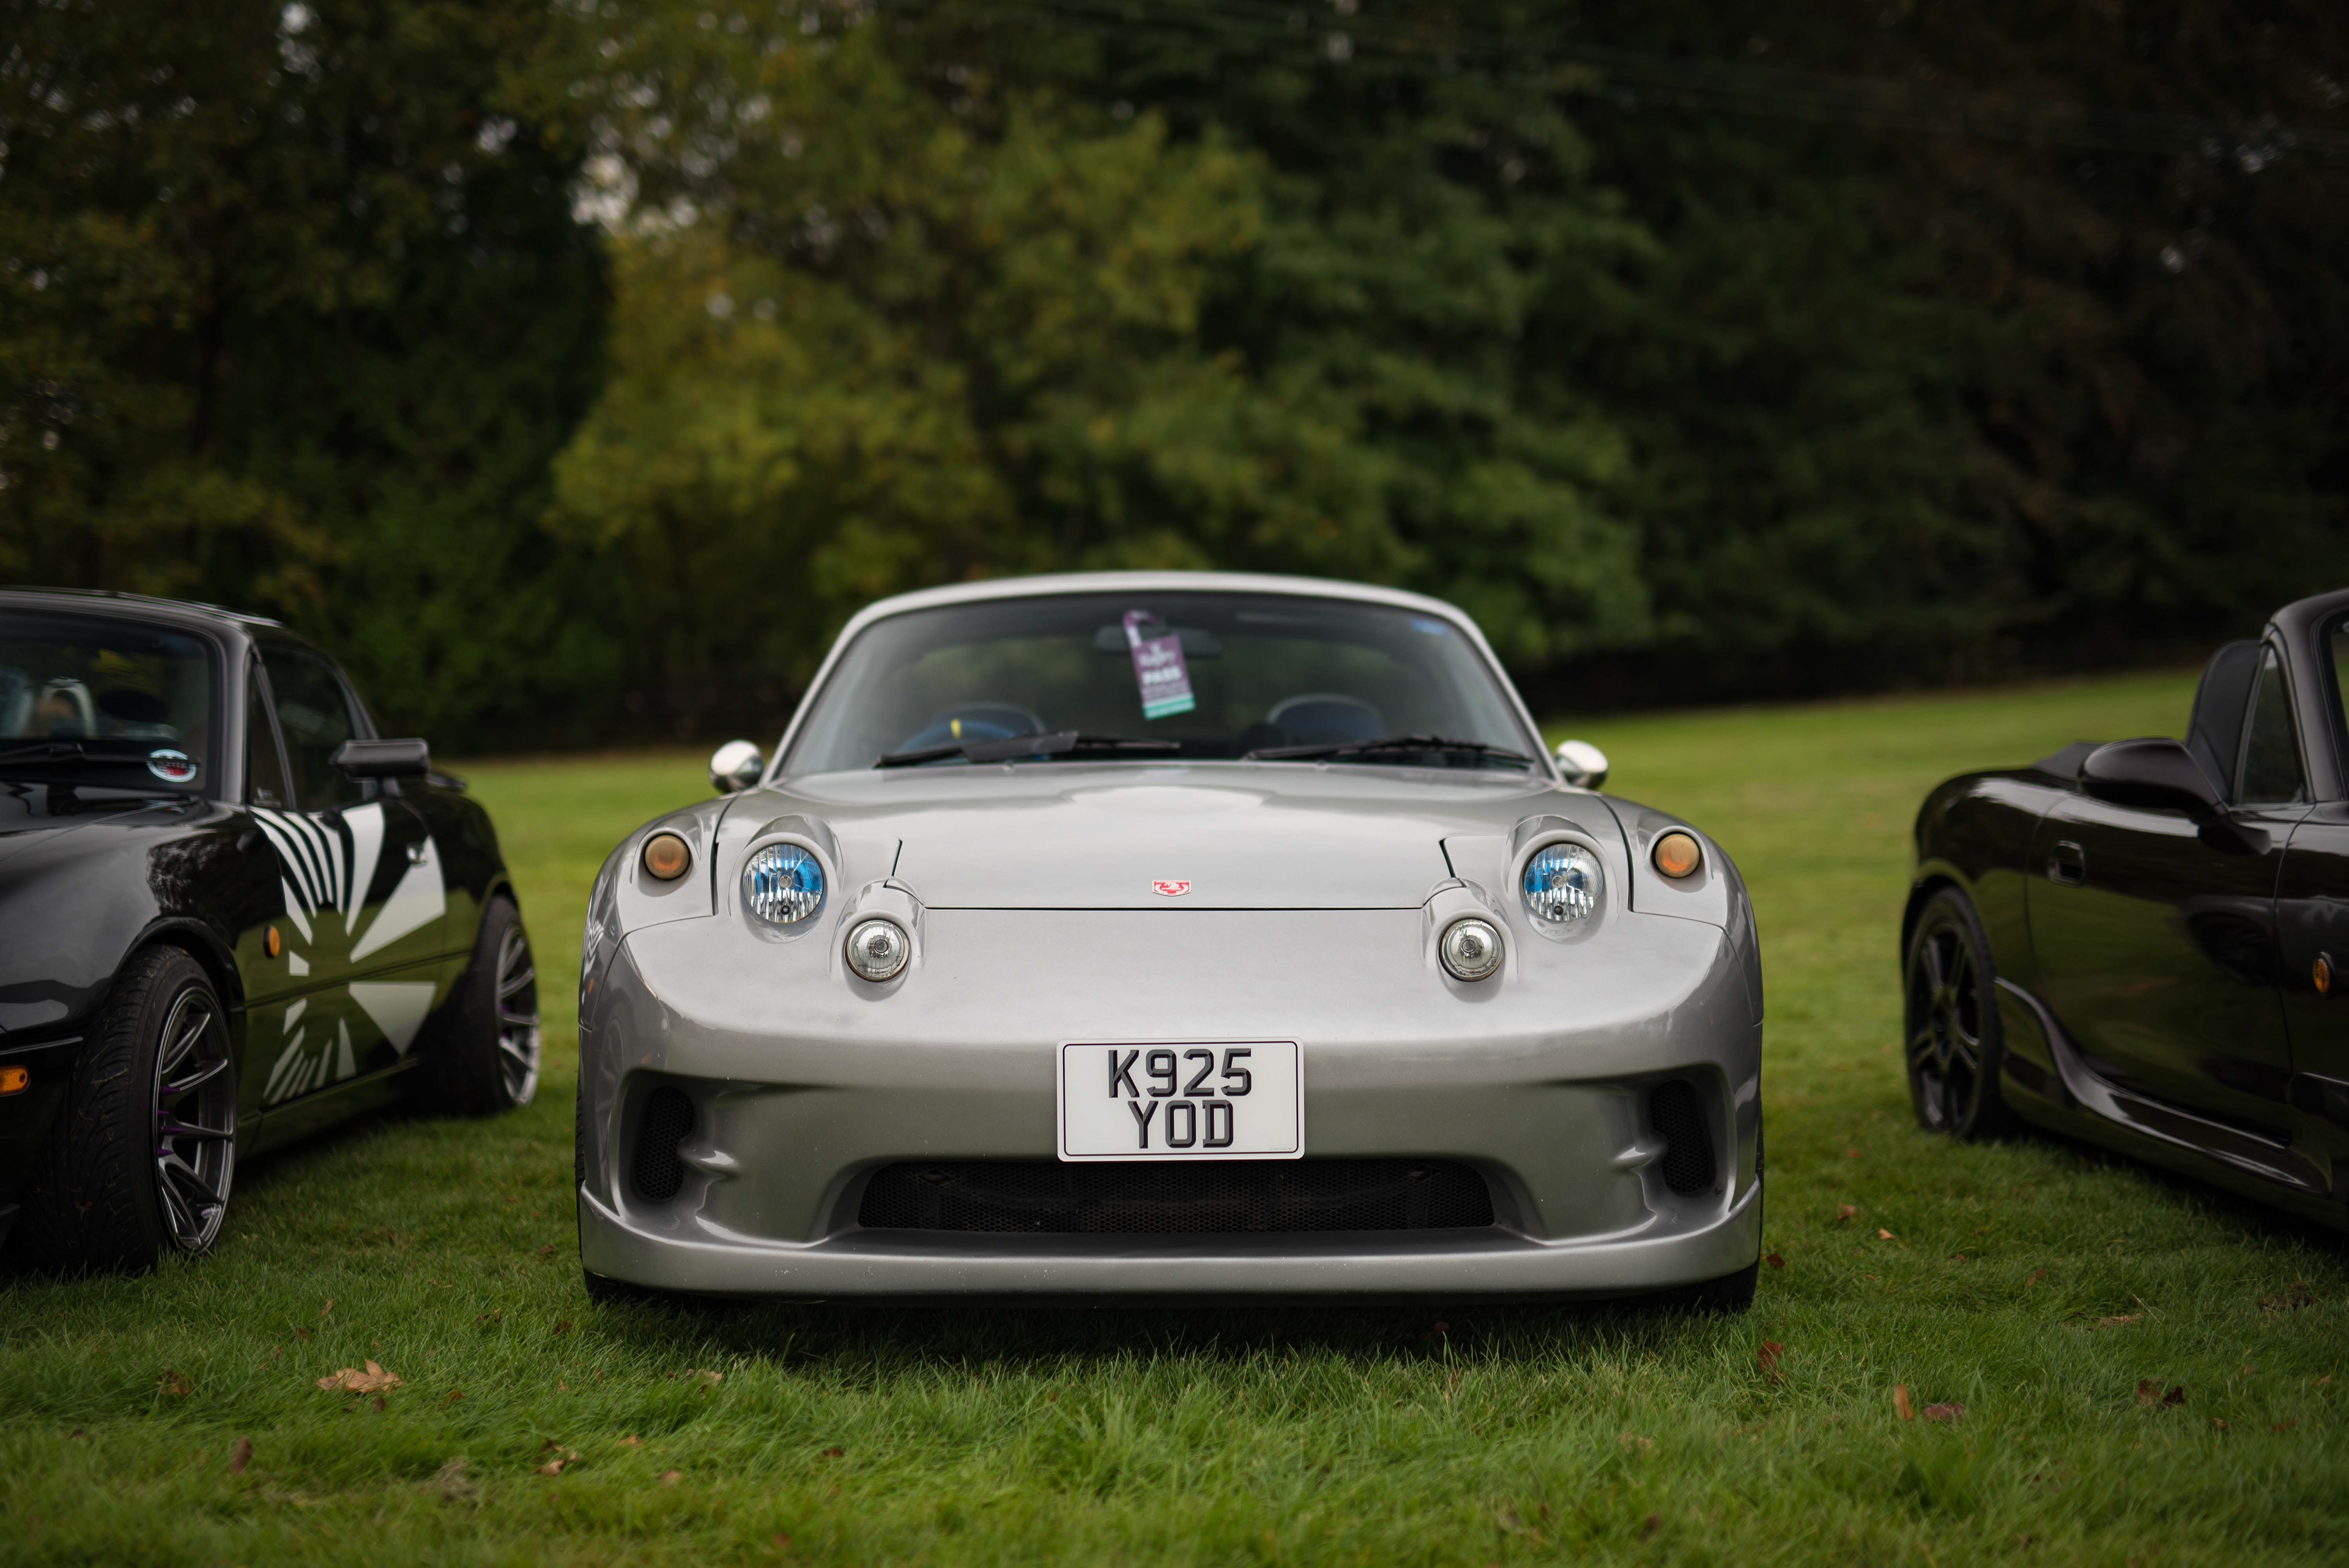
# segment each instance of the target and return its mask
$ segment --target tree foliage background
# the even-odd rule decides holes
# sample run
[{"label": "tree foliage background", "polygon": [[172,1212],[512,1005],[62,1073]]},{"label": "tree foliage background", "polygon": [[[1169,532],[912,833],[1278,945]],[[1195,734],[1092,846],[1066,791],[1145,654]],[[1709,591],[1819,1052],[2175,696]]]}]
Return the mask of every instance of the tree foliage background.
[{"label": "tree foliage background", "polygon": [[1216,566],[1361,577],[1437,592],[1475,612],[1543,707],[1848,690],[2178,656],[2298,594],[2349,582],[2349,13],[2312,0],[1772,5],[1265,0],[0,0],[0,577],[192,596],[283,616],[342,655],[388,724],[472,749],[773,729],[845,615],[879,593],[972,576],[1097,566]]}]

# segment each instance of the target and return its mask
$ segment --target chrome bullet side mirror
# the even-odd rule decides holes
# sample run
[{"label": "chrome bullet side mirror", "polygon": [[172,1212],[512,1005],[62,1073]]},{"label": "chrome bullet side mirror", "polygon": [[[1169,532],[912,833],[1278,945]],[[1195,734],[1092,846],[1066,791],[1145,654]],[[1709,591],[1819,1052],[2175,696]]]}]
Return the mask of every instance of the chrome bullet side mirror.
[{"label": "chrome bullet side mirror", "polygon": [[721,794],[732,794],[755,786],[763,775],[765,761],[759,748],[748,740],[734,740],[722,744],[711,756],[709,766],[711,784]]},{"label": "chrome bullet side mirror", "polygon": [[1596,790],[1603,786],[1609,770],[1609,760],[1603,751],[1589,742],[1576,739],[1568,739],[1557,744],[1555,755],[1560,771],[1569,784]]}]

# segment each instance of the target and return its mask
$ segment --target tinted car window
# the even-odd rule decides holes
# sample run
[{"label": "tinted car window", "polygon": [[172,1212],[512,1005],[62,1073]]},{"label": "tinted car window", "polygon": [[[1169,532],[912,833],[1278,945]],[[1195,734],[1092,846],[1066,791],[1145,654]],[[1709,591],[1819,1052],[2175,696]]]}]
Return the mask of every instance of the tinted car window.
[{"label": "tinted car window", "polygon": [[359,803],[365,796],[365,787],[333,766],[331,759],[342,743],[357,736],[356,720],[340,680],[325,659],[303,649],[273,646],[263,653],[290,768],[295,805],[311,811]]},{"label": "tinted car window", "polygon": [[246,726],[247,751],[246,772],[248,803],[280,808],[292,804],[265,697],[256,670],[248,677]]},{"label": "tinted car window", "polygon": [[2264,650],[2246,740],[2239,799],[2245,804],[2285,804],[2306,798],[2299,750],[2292,717],[2288,691],[2278,655],[2271,646]]},{"label": "tinted car window", "polygon": [[7,773],[143,789],[202,790],[212,764],[212,659],[206,644],[193,636],[108,618],[0,613],[0,753],[8,753]]},{"label": "tinted car window", "polygon": [[[1067,731],[1171,742],[1184,759],[1235,759],[1252,750],[1436,735],[1520,753],[1491,764],[1526,769],[1541,746],[1518,722],[1494,670],[1466,636],[1446,620],[1395,606],[1269,594],[1135,591],[997,599],[908,612],[875,623],[858,636],[815,698],[786,770],[807,774],[872,766],[878,757],[957,743]],[[1179,679],[1166,688],[1143,672],[1153,658]]]},{"label": "tinted car window", "polygon": [[2343,709],[2344,732],[2349,734],[2349,618],[2333,624],[2328,639],[2333,669],[2335,699]]}]

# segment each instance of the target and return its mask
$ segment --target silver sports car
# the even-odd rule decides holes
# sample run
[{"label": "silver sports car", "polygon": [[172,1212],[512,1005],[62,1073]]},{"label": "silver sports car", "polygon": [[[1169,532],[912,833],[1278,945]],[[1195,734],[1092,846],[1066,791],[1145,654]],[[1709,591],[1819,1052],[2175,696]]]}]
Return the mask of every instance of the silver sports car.
[{"label": "silver sports car", "polygon": [[656,818],[616,849],[595,882],[582,958],[577,1163],[582,1254],[589,1288],[821,1298],[1578,1297],[1665,1291],[1727,1307],[1750,1301],[1761,1238],[1761,971],[1748,898],[1729,857],[1687,823],[1599,793],[1606,760],[1578,741],[1551,754],[1474,623],[1449,605],[1402,592],[1303,579],[1161,572],[1047,577],[939,588],[875,603],[846,626],[770,762],[739,741],[712,759],[720,797]]}]

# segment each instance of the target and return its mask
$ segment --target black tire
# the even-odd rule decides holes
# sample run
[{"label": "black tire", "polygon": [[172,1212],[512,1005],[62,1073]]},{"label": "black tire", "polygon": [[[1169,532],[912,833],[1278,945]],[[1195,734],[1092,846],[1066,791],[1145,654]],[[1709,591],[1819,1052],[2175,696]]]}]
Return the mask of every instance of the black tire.
[{"label": "black tire", "polygon": [[541,1050],[534,971],[529,943],[516,908],[500,896],[486,905],[470,965],[448,1003],[427,1056],[420,1097],[429,1110],[445,1116],[487,1116],[530,1103],[537,1088]]},{"label": "black tire", "polygon": [[1998,1080],[2003,1059],[2002,1026],[1996,1001],[1995,971],[1989,945],[1970,899],[1956,888],[1945,888],[1932,895],[1919,916],[1904,960],[1904,1060],[1915,1114],[1921,1127],[1965,1140],[1999,1137],[2014,1130],[2016,1119],[2002,1099]]},{"label": "black tire", "polygon": [[152,948],[128,961],[76,1060],[67,1096],[38,1155],[15,1233],[16,1256],[35,1267],[67,1272],[144,1271],[172,1255],[202,1255],[212,1248],[224,1225],[234,1169],[237,1083],[227,1012],[202,965],[177,948]]}]

